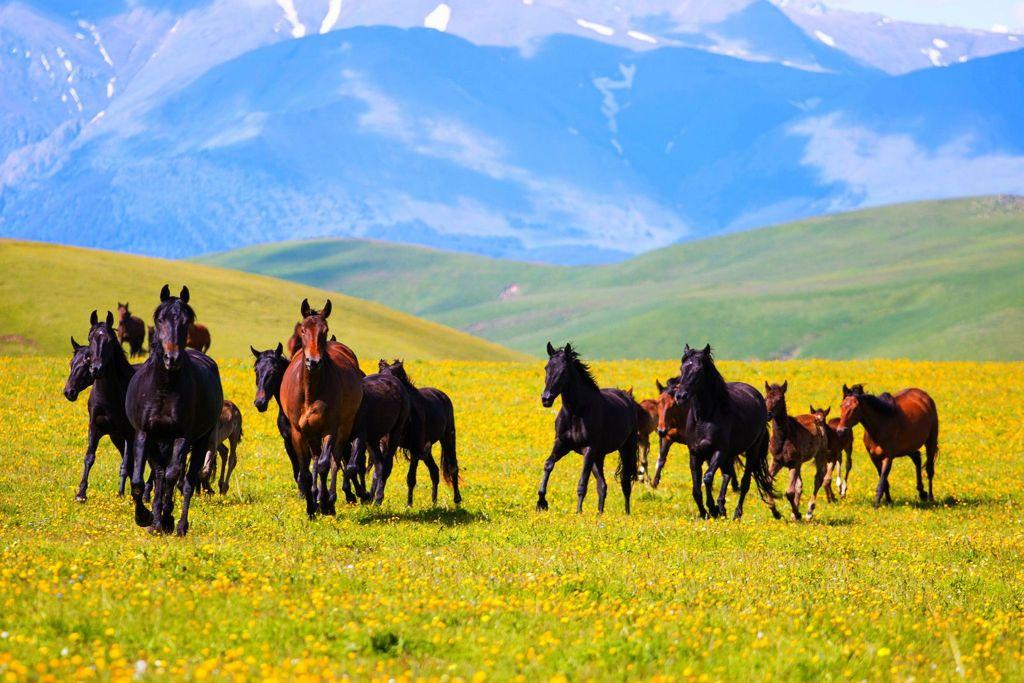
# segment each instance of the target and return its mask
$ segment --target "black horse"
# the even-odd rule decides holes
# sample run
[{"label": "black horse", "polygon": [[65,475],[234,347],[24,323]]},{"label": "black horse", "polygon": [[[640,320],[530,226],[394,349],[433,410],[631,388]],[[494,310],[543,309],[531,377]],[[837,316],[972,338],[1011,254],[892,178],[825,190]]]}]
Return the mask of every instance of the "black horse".
[{"label": "black horse", "polygon": [[[218,447],[214,440],[217,423],[223,406],[223,394],[218,367],[214,361],[202,353],[185,347],[188,328],[194,321],[195,314],[189,304],[189,289],[183,286],[179,297],[172,296],[166,284],[160,292],[160,304],[153,313],[157,342],[148,359],[136,373],[129,386],[126,402],[127,414],[136,432],[133,448],[132,495],[135,502],[136,523],[157,532],[169,533],[174,527],[173,509],[175,485],[183,473],[188,455],[192,452],[182,487],[183,497],[181,517],[176,530],[179,536],[186,535],[189,526],[188,517],[191,498],[200,481],[200,473],[207,452]],[[142,466],[148,460],[154,475],[153,511],[147,510],[143,502]]]},{"label": "black horse", "polygon": [[[405,432],[411,409],[411,391],[407,391],[399,378],[391,374],[378,373],[363,378],[363,397],[353,430],[352,455],[347,467],[347,478],[355,482],[358,495],[365,500],[372,500],[377,506],[382,503],[386,484],[393,468],[394,456]],[[365,474],[366,470],[365,453],[368,448],[371,456],[370,462],[374,469],[372,488],[368,494],[365,490]],[[382,359],[381,364],[388,365]]]},{"label": "black horse", "polygon": [[[710,345],[701,350],[692,349],[686,344],[680,367],[680,379],[672,390],[676,401],[688,401],[690,406],[685,439],[689,450],[693,496],[702,517],[725,515],[725,495],[730,478],[735,478],[735,461],[741,453],[746,455],[746,465],[740,486],[738,503],[733,517],[742,518],[744,501],[753,475],[763,499],[770,504],[777,498],[768,469],[769,434],[765,418],[767,411],[763,396],[750,385],[738,382],[726,382],[715,366]],[[717,470],[722,470],[723,481],[717,504],[713,500],[714,475]],[[705,462],[708,466],[702,477],[706,492],[707,510],[701,500],[702,467]],[[779,514],[772,503],[772,512],[777,518]]]},{"label": "black horse", "polygon": [[638,448],[637,417],[641,408],[627,392],[619,389],[600,389],[587,366],[569,343],[557,351],[548,341],[545,387],[540,400],[545,407],[551,407],[558,396],[562,396],[562,406],[555,420],[555,437],[552,452],[545,462],[536,508],[540,510],[548,510],[546,495],[549,479],[555,464],[569,452],[574,451],[583,455],[583,466],[577,489],[577,513],[581,513],[591,473],[596,477],[598,492],[598,511],[603,513],[607,491],[604,469],[605,458],[608,453],[618,450],[620,458],[619,475],[626,511],[629,515],[632,485],[638,474]]},{"label": "black horse", "polygon": [[[390,375],[400,380],[408,397],[410,408],[406,428],[398,445],[409,453],[410,463],[407,478],[408,492],[407,505],[412,506],[418,461],[422,460],[428,468],[432,483],[432,502],[436,504],[440,473],[453,489],[453,498],[456,505],[461,504],[462,498],[459,488],[459,470],[456,451],[456,431],[453,405],[447,394],[436,388],[416,388],[406,372],[403,362],[396,359],[390,365],[382,360],[378,363],[380,374]],[[431,452],[433,444],[438,442],[441,446],[441,465],[440,472]]]},{"label": "black horse", "polygon": [[289,364],[289,359],[283,356],[283,347],[280,342],[275,349],[260,351],[250,346],[254,359],[254,369],[256,385],[255,407],[261,413],[267,410],[271,397],[277,402],[278,408],[277,426],[292,468],[293,478],[297,485],[300,497],[302,493],[299,483],[299,462],[292,444],[290,423],[281,406],[280,399],[280,391],[282,379]]}]

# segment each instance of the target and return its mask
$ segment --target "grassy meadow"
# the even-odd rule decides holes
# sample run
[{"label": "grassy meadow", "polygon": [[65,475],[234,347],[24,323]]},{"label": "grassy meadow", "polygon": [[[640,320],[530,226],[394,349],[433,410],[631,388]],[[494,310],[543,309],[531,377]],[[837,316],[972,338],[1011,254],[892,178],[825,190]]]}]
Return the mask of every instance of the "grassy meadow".
[{"label": "grassy meadow", "polygon": [[[456,406],[465,505],[454,510],[448,488],[433,508],[422,468],[413,508],[404,507],[405,463],[399,460],[382,508],[340,506],[337,517],[307,521],[274,426],[275,409],[261,416],[252,408],[253,380],[249,361],[221,361],[226,395],[243,407],[245,435],[231,492],[195,501],[188,538],[153,537],[133,525],[130,503],[115,496],[117,457],[108,441],[101,445],[86,504],[74,502],[86,437],[85,396],[72,405],[61,397],[67,358],[2,358],[0,362],[0,438],[8,446],[0,463],[0,680],[190,680],[583,680],[1020,680],[1024,675],[1024,430],[1024,365],[1004,364],[849,361],[721,362],[727,379],[789,381],[791,409],[838,402],[842,382],[862,381],[877,391],[915,385],[931,392],[940,408],[941,432],[934,505],[917,502],[910,461],[897,460],[891,478],[894,507],[871,509],[875,477],[857,436],[850,496],[834,506],[821,500],[814,523],[776,522],[753,495],[743,522],[698,520],[690,496],[684,449],[673,449],[659,491],[637,490],[632,517],[624,516],[618,486],[610,486],[607,513],[596,516],[593,483],[583,516],[573,514],[580,457],[570,454],[552,476],[549,513],[535,513],[536,488],[550,445],[555,410],[540,407],[541,364],[419,361],[409,365],[418,383],[445,388]],[[654,378],[673,374],[673,361],[595,363],[602,385],[636,386],[638,398],[652,395]]]}]

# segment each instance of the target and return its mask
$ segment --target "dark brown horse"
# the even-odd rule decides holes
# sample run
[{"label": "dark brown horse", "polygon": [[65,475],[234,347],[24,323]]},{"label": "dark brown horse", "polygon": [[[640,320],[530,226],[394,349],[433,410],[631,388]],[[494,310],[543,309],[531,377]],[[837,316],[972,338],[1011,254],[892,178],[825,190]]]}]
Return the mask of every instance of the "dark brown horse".
[{"label": "dark brown horse", "polygon": [[788,415],[786,402],[788,380],[779,385],[765,383],[766,392],[765,399],[768,419],[773,427],[768,449],[772,457],[769,473],[773,479],[784,468],[791,470],[786,496],[791,506],[793,521],[801,521],[799,506],[803,487],[801,469],[803,464],[813,460],[815,464],[815,479],[814,488],[806,516],[807,521],[812,519],[816,504],[816,497],[823,484],[829,501],[834,502],[835,498],[831,488],[831,479],[838,462],[829,459],[828,439],[825,424],[812,414]]},{"label": "dark brown horse", "polygon": [[142,319],[131,314],[128,302],[123,303],[117,302],[118,319],[117,336],[121,344],[129,343],[130,357],[143,356],[143,345],[146,335],[146,325]]},{"label": "dark brown horse", "polygon": [[[843,436],[859,423],[864,427],[864,444],[879,476],[875,497],[875,506],[880,505],[883,497],[891,504],[888,479],[894,457],[908,456],[915,464],[918,494],[922,500],[934,500],[932,489],[935,462],[938,452],[939,419],[934,401],[926,392],[917,388],[907,388],[894,395],[886,393],[877,396],[865,393],[858,393],[844,385],[838,434]],[[921,473],[921,450],[922,446],[926,451],[925,471],[928,477],[928,490],[924,488]]]},{"label": "dark brown horse", "polygon": [[[848,479],[852,464],[852,449],[853,445],[852,430],[844,432],[842,436],[838,433],[839,418],[827,419],[831,406],[820,410],[810,406],[810,413],[816,417],[825,427],[829,451],[829,458],[836,463],[835,472],[840,498],[845,498],[848,490]],[[841,471],[842,456],[845,452],[845,473]]]},{"label": "dark brown horse", "polygon": [[280,390],[284,375],[290,363],[284,356],[282,344],[278,343],[276,349],[260,351],[251,346],[251,351],[255,359],[254,366],[256,389],[254,404],[259,412],[266,412],[272,397],[278,405],[277,427],[292,468],[292,477],[299,489],[299,495],[303,496],[299,479],[299,463],[291,441],[291,427],[281,405]]},{"label": "dark brown horse", "polygon": [[[328,342],[328,319],[332,307],[329,299],[321,312],[311,309],[307,300],[303,300],[300,310],[303,318],[299,328],[303,348],[291,359],[282,381],[280,396],[283,409],[291,428],[291,440],[299,465],[300,488],[306,500],[306,514],[312,519],[318,510],[322,514],[334,514],[334,502],[327,479],[333,465],[348,463],[352,428],[362,399],[362,373],[355,358],[342,352],[343,345]],[[312,479],[315,474],[319,480],[318,493],[315,500]],[[310,472],[310,462],[314,462],[314,472]]]},{"label": "dark brown horse", "polygon": [[293,334],[288,340],[286,346],[289,358],[294,357],[296,353],[302,349],[302,339],[300,333],[301,322],[297,322],[294,327]]},{"label": "dark brown horse", "polygon": [[[659,438],[660,451],[653,479],[651,484],[654,489],[659,486],[663,469],[666,463],[669,450],[673,444],[686,444],[686,426],[689,410],[688,403],[678,403],[673,394],[673,386],[678,382],[678,378],[670,378],[664,386],[660,381],[656,381],[656,387],[659,392],[657,403],[657,431]],[[734,491],[739,484],[733,474],[730,478]]]},{"label": "dark brown horse", "polygon": [[209,330],[205,325],[194,323],[189,327],[185,344],[186,348],[190,348],[195,349],[205,354],[211,346],[211,338]]},{"label": "dark brown horse", "polygon": [[217,455],[221,458],[220,476],[218,482],[218,490],[221,495],[226,494],[229,489],[231,475],[237,464],[237,447],[243,436],[241,411],[231,400],[225,400],[212,443],[217,443],[216,452],[212,449],[207,452],[205,462],[201,472],[202,486],[206,492],[212,493],[212,482],[217,474]]},{"label": "dark brown horse", "polygon": [[[386,484],[393,468],[395,453],[399,447],[406,432],[412,402],[411,391],[407,391],[401,380],[391,374],[379,373],[363,378],[363,400],[357,416],[352,447],[353,451],[347,470],[347,477],[356,481],[360,496],[378,505],[382,503]],[[370,453],[370,463],[375,471],[370,494],[365,494],[365,453],[368,449]],[[382,358],[380,364],[388,365]]]},{"label": "dark brown horse", "polygon": [[[638,403],[642,411],[638,411],[637,422],[639,461],[638,480],[642,482],[650,482],[649,472],[650,435],[657,429],[658,413],[658,399],[644,399]],[[632,396],[632,389],[628,393]]]}]

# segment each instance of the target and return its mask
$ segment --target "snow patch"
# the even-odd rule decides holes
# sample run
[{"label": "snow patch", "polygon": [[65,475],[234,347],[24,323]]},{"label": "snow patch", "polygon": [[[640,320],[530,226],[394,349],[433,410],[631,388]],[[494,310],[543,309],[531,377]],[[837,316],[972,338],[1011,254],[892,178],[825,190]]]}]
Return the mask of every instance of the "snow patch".
[{"label": "snow patch", "polygon": [[424,26],[442,32],[446,31],[451,18],[451,9],[449,5],[445,3],[439,3],[424,19]]},{"label": "snow patch", "polygon": [[626,32],[628,36],[636,40],[652,44],[657,44],[658,41],[654,37],[644,33],[634,30],[630,30]]},{"label": "snow patch", "polygon": [[78,24],[80,27],[89,31],[93,39],[94,44],[97,48],[101,55],[107,65],[113,67],[114,64],[104,45],[96,27],[92,24],[83,20],[79,20]]},{"label": "snow patch", "polygon": [[938,38],[933,38],[932,43],[936,48],[941,49],[947,49],[950,45],[942,39]]},{"label": "snow patch", "polygon": [[107,97],[112,98],[114,94],[115,90],[115,85],[116,77],[111,77],[108,82],[106,88]]},{"label": "snow patch", "polygon": [[1005,25],[1001,24],[993,24],[991,28],[991,33],[1005,34],[1009,34],[1009,27]]},{"label": "snow patch", "polygon": [[1008,35],[1008,40],[1015,43],[1019,42],[1019,40],[1017,36],[1013,35]]},{"label": "snow patch", "polygon": [[319,31],[320,34],[324,34],[333,29],[339,18],[341,12],[342,0],[329,0],[329,5],[328,10],[321,24]]},{"label": "snow patch", "polygon": [[78,110],[80,113],[83,109],[83,105],[82,107],[81,101],[74,87],[69,89],[69,93],[73,99]]},{"label": "snow patch", "polygon": [[820,41],[830,47],[835,47],[836,43],[833,37],[819,30],[815,30],[814,33],[815,37]]},{"label": "snow patch", "polygon": [[943,66],[942,55],[940,51],[934,48],[927,48],[920,51],[928,57],[933,66]]},{"label": "snow patch", "polygon": [[617,139],[617,114],[621,108],[616,98],[615,91],[631,89],[637,68],[635,64],[629,65],[619,64],[618,67],[621,78],[617,79],[610,77],[598,77],[593,79],[593,84],[603,96],[601,110],[608,123],[608,128],[612,135],[610,142],[619,154],[623,153],[622,147]]},{"label": "snow patch", "polygon": [[523,4],[528,6],[533,5],[534,1],[535,0],[522,0],[522,2]]},{"label": "snow patch", "polygon": [[576,22],[579,26],[593,31],[603,36],[610,36],[615,33],[614,29],[604,25],[578,18]]},{"label": "snow patch", "polygon": [[51,66],[45,55],[40,55],[40,60],[44,68],[47,72],[51,72]]},{"label": "snow patch", "polygon": [[291,26],[291,35],[295,38],[303,38],[306,34],[306,27],[300,22],[293,0],[276,0],[279,7],[282,9],[284,18]]}]

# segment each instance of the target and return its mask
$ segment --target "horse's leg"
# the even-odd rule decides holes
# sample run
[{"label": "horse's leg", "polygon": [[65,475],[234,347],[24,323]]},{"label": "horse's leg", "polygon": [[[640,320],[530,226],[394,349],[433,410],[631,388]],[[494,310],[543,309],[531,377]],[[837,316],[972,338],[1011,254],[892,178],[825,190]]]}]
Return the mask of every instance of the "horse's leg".
[{"label": "horse's leg", "polygon": [[577,514],[582,514],[582,506],[586,495],[590,477],[593,467],[595,455],[592,447],[586,447],[583,452],[583,463],[580,477],[577,488],[578,503],[577,504]]},{"label": "horse's leg", "polygon": [[[322,442],[322,448],[317,463],[317,476],[319,484],[317,499],[319,512],[324,515],[335,515],[336,488],[337,476],[339,468],[339,458],[345,456],[344,448],[338,454],[339,444],[334,436],[326,436]],[[349,483],[342,465],[343,483],[347,502],[352,503],[357,502],[347,486]],[[327,465],[325,470],[321,465],[326,461]]]},{"label": "horse's leg", "polygon": [[[385,460],[388,456],[385,452],[381,450],[379,442],[364,444],[370,452],[370,463],[373,467],[372,500],[375,505],[382,505],[385,482]],[[387,449],[389,452],[391,447],[389,442]]]},{"label": "horse's leg", "polygon": [[438,489],[440,480],[440,471],[436,462],[432,454],[432,444],[428,444],[423,453],[422,458],[428,470],[432,485],[431,498],[433,506],[437,504]]},{"label": "horse's leg", "polygon": [[714,500],[713,491],[714,479],[716,471],[721,467],[723,456],[723,450],[720,449],[715,451],[710,459],[708,467],[704,474],[703,480],[705,488],[707,507],[712,517],[717,517],[725,511],[719,510]]},{"label": "horse's leg", "polygon": [[840,496],[845,499],[848,491],[850,471],[852,470],[852,445],[851,447],[840,451],[840,460],[842,457],[842,452],[845,450],[845,468],[839,482]]},{"label": "horse's leg", "polygon": [[359,447],[353,447],[354,442],[347,442],[343,449],[343,457],[339,459],[344,462],[346,475],[350,478],[354,485],[356,495],[361,502],[366,503],[371,500],[371,495],[365,488],[365,473],[366,469],[365,458],[365,439],[357,439]]},{"label": "horse's leg", "polygon": [[[176,530],[176,536],[183,537],[187,534],[189,527],[189,513],[192,496],[200,481],[200,472],[204,460],[198,457],[199,452],[194,449],[194,451],[189,461],[184,480],[182,492],[183,496],[181,513]],[[218,445],[215,440],[215,433],[210,435],[204,440],[200,438],[200,443],[206,443],[206,451],[215,450]]]},{"label": "horse's leg", "polygon": [[416,471],[420,457],[420,448],[410,449],[409,456],[409,469],[407,475],[407,507],[411,507],[413,503],[413,493],[416,483]]},{"label": "horse's leg", "polygon": [[824,473],[823,485],[826,493],[828,503],[835,503],[837,499],[832,486],[833,479],[837,470],[839,464],[837,460],[832,459],[831,455],[827,455],[828,460],[824,461],[825,472]]},{"label": "horse's leg", "polygon": [[656,488],[659,486],[662,472],[667,460],[667,456],[672,443],[668,438],[661,438],[659,442],[659,454],[653,479],[651,483],[652,488]]},{"label": "horse's leg", "polygon": [[650,448],[650,434],[646,433],[638,436],[639,457],[640,465],[638,473],[638,478],[640,482],[648,482],[648,459]]},{"label": "horse's leg", "polygon": [[928,496],[923,484],[922,469],[922,464],[920,451],[913,451],[907,454],[907,455],[913,463],[915,468],[917,491],[921,500],[926,501],[928,500]]},{"label": "horse's leg", "polygon": [[544,463],[542,479],[538,493],[538,500],[536,506],[537,511],[548,510],[548,503],[546,499],[546,495],[549,479],[556,463],[566,455],[570,449],[565,446],[556,438],[551,453]]},{"label": "horse's leg", "polygon": [[632,477],[627,474],[628,470],[625,466],[627,462],[635,462],[637,443],[630,439],[623,446],[619,451],[620,464],[619,475],[620,484],[624,498],[624,510],[627,515],[631,514],[631,495],[633,483]]},{"label": "horse's leg", "polygon": [[891,497],[888,496],[888,477],[891,470],[893,459],[891,456],[884,456],[881,460],[879,468],[879,480],[876,490],[874,507],[878,507],[881,503],[883,495],[887,497],[887,502],[891,503]]},{"label": "horse's leg", "polygon": [[938,424],[937,421],[925,444],[926,452],[925,469],[928,479],[928,499],[934,502],[933,487],[932,489],[935,467],[935,462],[938,452]]},{"label": "horse's leg", "polygon": [[96,452],[99,441],[102,436],[98,429],[90,423],[88,434],[88,440],[87,449],[84,458],[84,465],[82,477],[78,491],[76,495],[76,500],[80,502],[86,501],[87,497],[86,493],[88,485],[88,480],[89,474],[95,462]]},{"label": "horse's leg", "polygon": [[815,471],[814,488],[805,517],[808,521],[812,519],[816,506],[816,499],[820,489],[825,481],[827,464],[820,458],[815,463]]},{"label": "horse's leg", "polygon": [[164,468],[159,466],[154,466],[151,461],[151,467],[153,471],[153,480],[152,523],[149,527],[150,533],[160,533],[163,516],[164,500],[164,489],[168,484],[164,475]]},{"label": "horse's leg", "polygon": [[114,444],[121,456],[122,460],[119,473],[119,483],[118,496],[123,497],[125,493],[126,483],[129,477],[130,466],[129,462],[131,450],[130,443],[127,439],[123,440],[119,438],[111,438]]},{"label": "horse's leg", "polygon": [[[169,466],[164,473],[164,485],[163,490],[164,500],[162,504],[162,516],[157,518],[160,522],[162,533],[168,533],[174,531],[175,524],[173,515],[174,503],[174,494],[176,486],[180,483],[184,492],[185,465],[192,466],[189,457],[190,451],[195,450],[187,438],[176,438],[172,444],[170,463],[176,463],[179,467],[176,476],[167,475],[172,471]],[[198,456],[200,451],[196,450],[193,459],[197,460],[200,467],[204,460]],[[199,443],[208,448],[208,440],[200,439]],[[205,455],[205,450],[201,452]]]},{"label": "horse's leg", "polygon": [[792,519],[795,521],[801,521],[801,516],[799,511],[798,494],[798,488],[800,480],[800,465],[798,464],[790,470],[790,479],[786,494],[787,499],[791,506]]},{"label": "horse's leg", "polygon": [[701,469],[701,459],[692,453],[690,455],[690,466],[692,481],[692,495],[695,501],[699,511],[700,517],[705,519],[708,518],[708,513],[704,505],[702,494],[701,485],[702,474]]},{"label": "horse's leg", "polygon": [[604,467],[606,455],[602,454],[595,457],[593,461],[593,465],[592,472],[595,478],[598,497],[598,514],[603,513],[607,494],[607,484],[604,472]]},{"label": "horse's leg", "polygon": [[222,495],[227,493],[229,489],[231,476],[237,464],[237,445],[238,441],[233,437],[228,440],[230,448],[225,467],[224,483],[220,491]]},{"label": "horse's leg", "polygon": [[139,430],[129,447],[125,457],[132,461],[131,493],[135,506],[135,523],[141,527],[149,527],[153,521],[153,514],[146,506],[143,499],[145,488],[143,477],[147,436],[145,432]]},{"label": "horse's leg", "polygon": [[293,427],[291,431],[291,438],[292,446],[298,462],[298,484],[301,493],[306,502],[306,511],[309,519],[314,519],[317,509],[312,486],[313,480],[310,470],[310,448],[302,434]]},{"label": "horse's leg", "polygon": [[735,460],[723,465],[722,470],[723,477],[717,502],[718,509],[722,515],[725,515],[726,505],[726,495],[730,482],[734,482],[736,477],[735,470]]}]

